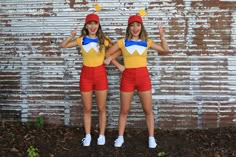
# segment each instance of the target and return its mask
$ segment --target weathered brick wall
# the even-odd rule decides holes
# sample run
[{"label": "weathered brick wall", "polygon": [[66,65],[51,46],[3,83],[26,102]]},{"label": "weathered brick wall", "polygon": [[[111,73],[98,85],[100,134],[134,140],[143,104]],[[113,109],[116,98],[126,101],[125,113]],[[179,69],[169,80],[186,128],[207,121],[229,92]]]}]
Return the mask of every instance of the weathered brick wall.
[{"label": "weathered brick wall", "polygon": [[[236,43],[236,0],[164,0],[160,1],[152,0],[115,0],[111,1],[103,0],[90,1],[90,0],[14,0],[8,1],[0,0],[0,104],[0,119],[6,121],[31,121],[40,115],[44,116],[48,122],[76,126],[82,126],[82,106],[79,91],[79,79],[81,64],[81,56],[76,48],[66,49],[59,49],[58,45],[78,23],[80,31],[84,23],[84,17],[95,10],[94,6],[97,2],[103,9],[97,13],[100,17],[103,30],[115,41],[124,35],[129,15],[134,14],[144,8],[148,14],[142,18],[151,39],[160,42],[157,25],[162,24],[166,29],[166,38],[172,54],[165,56],[158,56],[156,52],[149,50],[148,64],[153,86],[153,109],[155,116],[155,127],[179,129],[188,128],[200,128],[230,126],[234,126],[236,122],[236,59],[235,55]],[[108,128],[117,128],[119,109],[119,85],[120,73],[113,65],[107,67],[109,82],[109,94],[107,104]],[[128,121],[128,127],[145,127],[145,119],[138,96],[135,93]],[[98,120],[95,100],[93,106],[93,126],[97,126]]]}]

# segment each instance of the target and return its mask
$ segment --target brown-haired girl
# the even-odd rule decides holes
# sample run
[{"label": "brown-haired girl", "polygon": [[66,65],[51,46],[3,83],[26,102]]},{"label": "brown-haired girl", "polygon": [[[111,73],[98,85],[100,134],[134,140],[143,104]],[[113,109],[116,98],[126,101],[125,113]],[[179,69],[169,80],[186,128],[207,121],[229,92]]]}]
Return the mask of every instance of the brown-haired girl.
[{"label": "brown-haired girl", "polygon": [[118,123],[119,130],[118,137],[115,141],[114,146],[117,147],[121,147],[125,141],[123,136],[125,129],[128,113],[130,109],[130,106],[135,89],[137,89],[140,99],[146,118],[146,123],[148,130],[149,136],[148,140],[149,148],[156,148],[157,145],[154,136],[154,117],[152,109],[152,101],[151,82],[148,71],[147,66],[147,49],[151,48],[158,51],[162,55],[168,54],[169,49],[165,37],[165,32],[163,28],[159,27],[160,36],[161,44],[156,44],[153,40],[149,39],[146,31],[143,24],[142,18],[138,15],[131,15],[128,20],[128,25],[126,30],[126,34],[125,38],[118,40],[113,46],[109,48],[106,54],[107,59],[103,63],[108,64],[117,57],[114,53],[121,49],[124,61],[124,66],[116,62],[112,63],[122,72],[122,76],[120,84],[120,96],[121,102],[119,118],[119,125]]},{"label": "brown-haired girl", "polygon": [[83,66],[81,71],[80,80],[80,89],[82,97],[83,105],[83,109],[84,127],[86,135],[82,140],[83,146],[90,146],[91,142],[91,121],[92,99],[92,93],[94,89],[95,91],[97,104],[98,108],[99,116],[99,122],[100,134],[97,140],[98,145],[105,145],[105,139],[106,115],[106,104],[108,84],[107,76],[105,68],[103,63],[105,56],[105,48],[111,44],[110,40],[105,36],[102,30],[100,23],[99,16],[95,14],[88,14],[85,19],[85,24],[81,31],[81,35],[77,38],[75,38],[77,30],[72,31],[70,36],[61,43],[59,47],[65,48],[69,48],[79,46],[83,57]]}]

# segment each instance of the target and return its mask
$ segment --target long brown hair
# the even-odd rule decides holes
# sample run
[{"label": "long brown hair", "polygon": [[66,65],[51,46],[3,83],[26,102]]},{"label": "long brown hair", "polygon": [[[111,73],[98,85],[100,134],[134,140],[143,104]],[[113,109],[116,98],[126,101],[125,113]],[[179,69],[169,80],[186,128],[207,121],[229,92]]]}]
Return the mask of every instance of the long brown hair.
[{"label": "long brown hair", "polygon": [[[141,23],[141,31],[139,35],[139,38],[143,41],[147,41],[148,39],[148,35],[144,26],[141,22],[140,25]],[[128,25],[126,29],[126,33],[125,38],[129,40],[133,39],[132,38],[132,34],[130,30],[131,25],[132,23]]]},{"label": "long brown hair", "polygon": [[[102,51],[103,47],[104,49],[104,44],[105,40],[106,40],[110,41],[105,35],[102,30],[100,23],[99,22],[99,27],[96,33],[97,38],[98,36],[99,51]],[[81,33],[80,37],[88,36],[89,34],[88,29],[87,31],[86,24],[88,23],[85,23],[81,31]]]}]

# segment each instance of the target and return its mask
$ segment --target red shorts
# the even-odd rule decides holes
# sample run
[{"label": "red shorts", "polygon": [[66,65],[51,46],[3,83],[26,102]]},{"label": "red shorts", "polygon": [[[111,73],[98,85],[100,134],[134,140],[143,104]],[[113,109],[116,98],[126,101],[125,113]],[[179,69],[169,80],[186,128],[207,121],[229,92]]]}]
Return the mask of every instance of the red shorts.
[{"label": "red shorts", "polygon": [[125,92],[132,92],[136,89],[135,88],[140,92],[143,91],[145,91],[151,90],[151,82],[149,74],[147,67],[143,67],[139,68],[128,68],[123,71],[120,86],[120,91]]},{"label": "red shorts", "polygon": [[108,88],[108,82],[107,77],[106,70],[104,66],[105,65],[101,65],[96,67],[88,67],[84,65],[83,66],[81,71],[80,80],[80,91],[84,92],[88,92],[94,90],[107,90]]}]

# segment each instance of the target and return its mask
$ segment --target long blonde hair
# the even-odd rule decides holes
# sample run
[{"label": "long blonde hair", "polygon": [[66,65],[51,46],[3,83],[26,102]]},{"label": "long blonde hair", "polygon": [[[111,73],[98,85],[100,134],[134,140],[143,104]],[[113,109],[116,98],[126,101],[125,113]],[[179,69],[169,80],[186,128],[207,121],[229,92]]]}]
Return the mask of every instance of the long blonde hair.
[{"label": "long blonde hair", "polygon": [[[147,41],[148,39],[148,35],[144,26],[141,22],[140,25],[141,23],[141,31],[139,35],[139,38],[143,41]],[[132,34],[130,30],[131,25],[132,23],[128,25],[126,29],[126,33],[125,38],[129,40],[133,39],[132,38]]]},{"label": "long blonde hair", "polygon": [[[100,23],[99,22],[99,27],[96,33],[96,35],[98,38],[99,51],[101,52],[103,49],[104,48],[105,48],[104,44],[105,40],[108,40],[110,42],[109,38],[106,37],[102,30]],[[87,30],[86,25],[88,23],[85,23],[81,31],[81,33],[80,37],[88,36],[89,35],[89,31]]]}]

